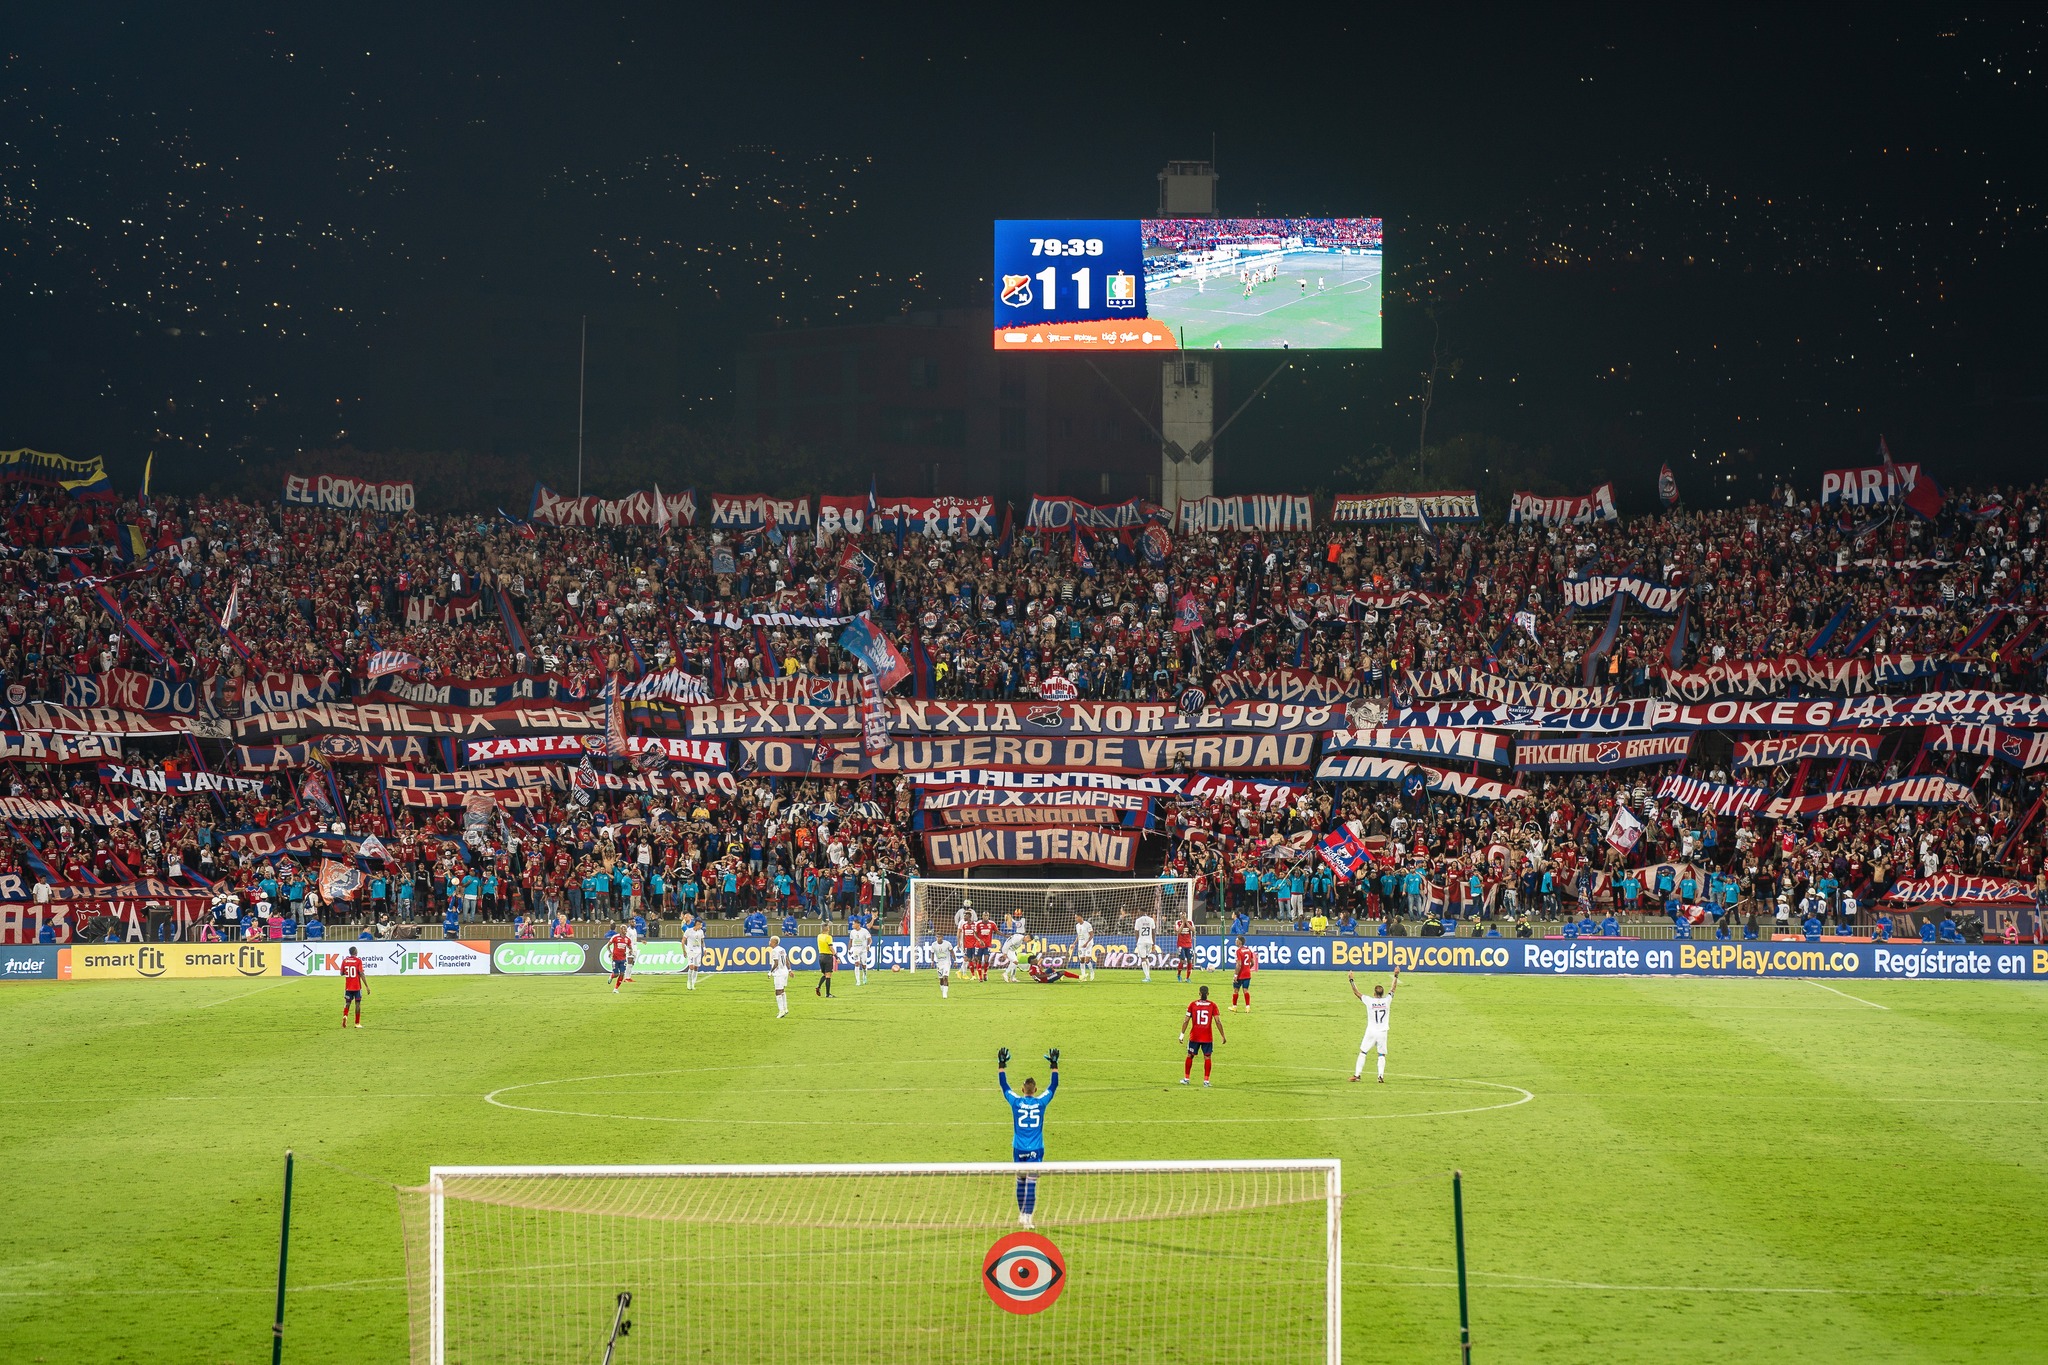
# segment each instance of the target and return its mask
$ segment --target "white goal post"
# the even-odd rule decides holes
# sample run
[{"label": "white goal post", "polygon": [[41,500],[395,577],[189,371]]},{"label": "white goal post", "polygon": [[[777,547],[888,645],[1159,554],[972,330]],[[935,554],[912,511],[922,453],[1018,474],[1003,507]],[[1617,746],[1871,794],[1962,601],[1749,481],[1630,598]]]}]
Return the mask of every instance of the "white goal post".
[{"label": "white goal post", "polygon": [[1257,1360],[1262,1365],[1340,1365],[1341,1167],[1337,1159],[1291,1160],[795,1165],[552,1166],[435,1166],[425,1187],[402,1191],[413,1365],[599,1360],[622,1294],[631,1294],[632,1336],[617,1349],[619,1365],[710,1360],[841,1365],[881,1360],[896,1365],[1055,1365],[1112,1358],[1132,1362]]},{"label": "white goal post", "polygon": [[906,890],[910,970],[918,970],[927,939],[937,936],[956,937],[961,909],[969,905],[976,917],[994,921],[1004,933],[1013,914],[1022,912],[1029,935],[1073,935],[1076,914],[1086,914],[1097,937],[1130,934],[1139,915],[1152,915],[1160,944],[1171,945],[1173,922],[1180,918],[1196,919],[1195,880],[1190,878],[1046,879],[994,878],[951,879],[911,877]]}]

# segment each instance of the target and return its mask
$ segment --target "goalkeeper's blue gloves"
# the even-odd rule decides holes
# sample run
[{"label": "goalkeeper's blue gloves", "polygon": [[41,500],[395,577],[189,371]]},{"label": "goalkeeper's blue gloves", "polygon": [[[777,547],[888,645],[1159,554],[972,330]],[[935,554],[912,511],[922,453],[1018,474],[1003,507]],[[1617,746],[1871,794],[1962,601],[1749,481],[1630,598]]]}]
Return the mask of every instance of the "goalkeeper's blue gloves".
[{"label": "goalkeeper's blue gloves", "polygon": [[999,1048],[998,1061],[999,1069],[1006,1069],[1011,1056],[1010,1050],[1006,1046]]},{"label": "goalkeeper's blue gloves", "polygon": [[1045,1054],[1045,1058],[1051,1066],[1057,1067],[1059,1061],[1060,1051],[1057,1047],[1053,1047]]}]

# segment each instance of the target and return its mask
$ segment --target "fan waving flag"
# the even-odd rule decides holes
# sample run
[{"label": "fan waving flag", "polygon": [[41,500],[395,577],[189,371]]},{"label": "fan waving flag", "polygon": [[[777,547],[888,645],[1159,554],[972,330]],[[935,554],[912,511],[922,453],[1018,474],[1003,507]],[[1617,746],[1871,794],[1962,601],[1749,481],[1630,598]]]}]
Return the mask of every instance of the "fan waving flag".
[{"label": "fan waving flag", "polygon": [[861,613],[840,635],[839,644],[858,659],[874,676],[880,689],[886,691],[909,676],[910,669],[900,650],[882,629],[875,625],[866,613]]},{"label": "fan waving flag", "polygon": [[348,864],[331,859],[323,859],[319,873],[319,888],[323,901],[352,900],[362,888],[364,878],[360,870]]},{"label": "fan waving flag", "polygon": [[1203,624],[1200,601],[1195,593],[1189,591],[1177,601],[1173,628],[1175,632],[1183,634],[1200,630]]},{"label": "fan waving flag", "polygon": [[1664,462],[1660,468],[1657,484],[1659,499],[1666,508],[1675,506],[1679,496],[1674,474],[1669,464]]},{"label": "fan waving flag", "polygon": [[1614,816],[1606,835],[1606,843],[1626,854],[1632,850],[1641,837],[1644,826],[1625,806],[1617,806]]},{"label": "fan waving flag", "polygon": [[1354,830],[1352,822],[1347,823],[1325,835],[1316,845],[1316,853],[1328,865],[1340,881],[1351,881],[1370,863],[1370,855]]}]

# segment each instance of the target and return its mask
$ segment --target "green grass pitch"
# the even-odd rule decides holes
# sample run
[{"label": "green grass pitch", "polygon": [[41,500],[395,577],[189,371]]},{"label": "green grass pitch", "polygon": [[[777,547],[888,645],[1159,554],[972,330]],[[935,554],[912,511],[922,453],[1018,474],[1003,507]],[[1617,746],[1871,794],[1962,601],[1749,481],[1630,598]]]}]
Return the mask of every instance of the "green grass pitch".
[{"label": "green grass pitch", "polygon": [[1063,1085],[1047,1124],[1054,1159],[1341,1156],[1345,1175],[1345,1360],[1456,1360],[1448,1169],[1464,1172],[1477,1361],[2009,1361],[2044,1358],[2040,1313],[2048,1293],[2048,994],[2025,984],[1534,979],[1411,974],[1399,992],[1387,1086],[1346,1082],[1363,1021],[1338,974],[1262,973],[1256,1013],[1226,1016],[1215,1090],[1181,1089],[1175,1030],[1191,990],[1162,973],[1048,987],[958,984],[942,1003],[930,975],[884,975],[827,1003],[795,980],[792,1017],[778,1024],[764,976],[724,976],[687,995],[679,978],[642,978],[614,999],[601,978],[374,978],[363,1031],[338,1029],[339,985],[331,980],[12,984],[0,989],[0,1135],[8,1171],[0,1244],[0,1361],[267,1361],[283,1148],[375,1178],[300,1164],[285,1359],[294,1363],[404,1360],[403,1249],[391,1183],[418,1184],[430,1163],[1003,1160],[1010,1132],[992,1072],[1003,1043],[1040,1074],[1046,1046],[1063,1048]]},{"label": "green grass pitch", "polygon": [[1229,273],[1209,279],[1199,292],[1191,279],[1147,288],[1147,317],[1172,329],[1189,351],[1212,349],[1376,349],[1382,345],[1382,276],[1380,258],[1310,251],[1288,253],[1281,259],[1278,279],[1257,284],[1249,298]]}]

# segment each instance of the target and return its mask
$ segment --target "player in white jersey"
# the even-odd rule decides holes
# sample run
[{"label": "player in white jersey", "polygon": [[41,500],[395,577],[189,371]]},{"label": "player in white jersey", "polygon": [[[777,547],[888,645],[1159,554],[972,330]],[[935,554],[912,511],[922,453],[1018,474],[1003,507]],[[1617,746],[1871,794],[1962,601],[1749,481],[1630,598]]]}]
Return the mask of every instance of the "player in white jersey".
[{"label": "player in white jersey", "polygon": [[1354,975],[1346,974],[1354,995],[1367,1009],[1368,1026],[1361,1044],[1351,1081],[1355,1082],[1360,1079],[1368,1054],[1377,1048],[1377,1065],[1378,1081],[1384,1084],[1391,1001],[1399,979],[1399,968],[1395,967],[1391,985],[1383,987],[1376,985],[1371,996],[1364,996],[1357,989]]},{"label": "player in white jersey", "polygon": [[1143,980],[1149,983],[1151,958],[1155,951],[1156,920],[1151,913],[1143,913],[1136,917],[1134,924],[1136,939],[1136,949],[1143,972]]},{"label": "player in white jersey", "polygon": [[970,940],[975,919],[975,915],[970,902],[963,901],[962,906],[955,912],[955,944],[964,965],[969,961],[968,953]]},{"label": "player in white jersey", "polygon": [[1003,949],[1006,959],[1003,975],[1003,981],[1014,983],[1018,981],[1017,971],[1026,940],[1023,932],[1013,932],[1003,941]]},{"label": "player in white jersey", "polygon": [[788,1014],[787,991],[789,976],[789,962],[786,950],[782,948],[780,936],[771,936],[768,957],[776,1001],[778,1019]]},{"label": "player in white jersey", "polygon": [[683,934],[687,974],[685,987],[690,990],[696,989],[698,975],[702,965],[704,940],[705,936],[701,923],[692,917],[688,922]]},{"label": "player in white jersey", "polygon": [[950,977],[953,958],[953,944],[941,935],[934,941],[933,960],[943,1000],[948,997]]},{"label": "player in white jersey", "polygon": [[1092,924],[1083,916],[1077,914],[1075,924],[1075,958],[1080,970],[1081,980],[1094,980],[1096,947]]},{"label": "player in white jersey", "polygon": [[872,935],[864,924],[856,923],[850,929],[848,935],[848,955],[854,968],[856,986],[864,985],[872,951]]}]

